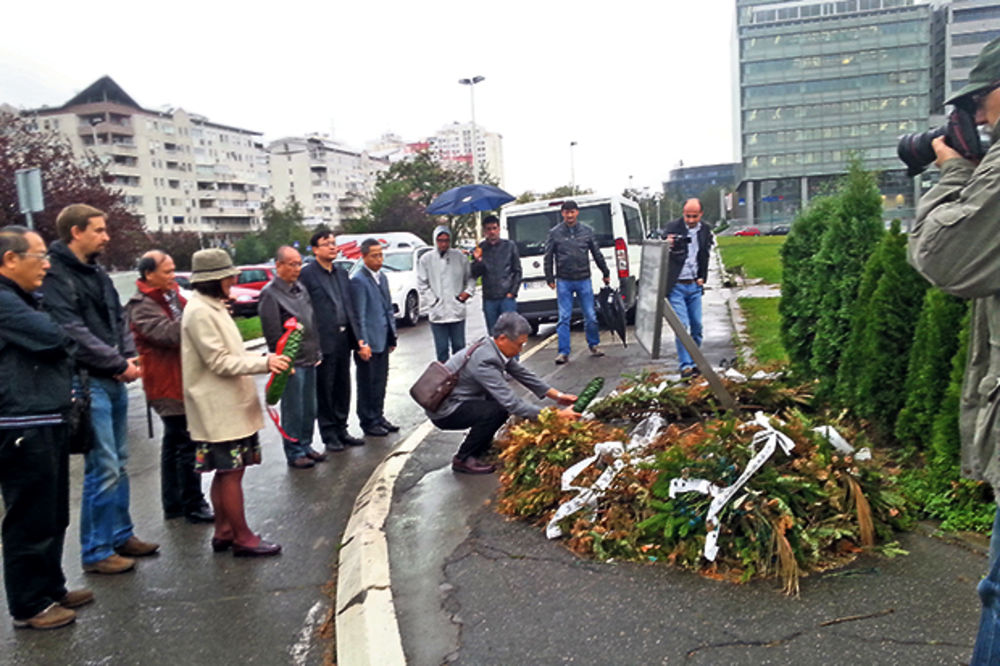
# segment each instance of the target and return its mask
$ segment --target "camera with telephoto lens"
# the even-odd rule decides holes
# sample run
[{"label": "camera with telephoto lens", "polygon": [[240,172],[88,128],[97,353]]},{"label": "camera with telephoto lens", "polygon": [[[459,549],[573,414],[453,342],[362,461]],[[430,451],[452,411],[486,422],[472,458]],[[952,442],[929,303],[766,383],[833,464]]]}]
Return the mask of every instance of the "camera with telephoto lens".
[{"label": "camera with telephoto lens", "polygon": [[898,158],[908,166],[907,175],[913,177],[923,172],[925,168],[938,158],[931,144],[934,139],[944,135],[946,143],[963,157],[977,162],[985,155],[989,146],[988,139],[980,135],[973,113],[957,107],[951,112],[946,125],[920,133],[912,133],[900,137],[897,149]]}]

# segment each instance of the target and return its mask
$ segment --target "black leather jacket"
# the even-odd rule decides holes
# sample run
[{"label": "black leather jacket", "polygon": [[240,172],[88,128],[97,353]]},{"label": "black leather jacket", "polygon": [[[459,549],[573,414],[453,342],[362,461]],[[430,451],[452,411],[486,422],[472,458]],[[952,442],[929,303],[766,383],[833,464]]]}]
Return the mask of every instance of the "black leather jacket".
[{"label": "black leather jacket", "polygon": [[480,261],[473,260],[471,266],[471,273],[473,277],[482,277],[482,293],[484,299],[504,299],[509,292],[516,298],[522,280],[522,271],[519,254],[515,243],[507,239],[502,239],[494,245],[485,240],[480,243],[482,250],[482,256]]},{"label": "black leather jacket", "polygon": [[[676,239],[670,252],[669,264],[666,288],[668,295],[674,287],[687,258],[688,249],[690,245],[686,240],[689,234],[688,228],[683,219],[677,219],[667,224],[661,233],[664,239],[671,234],[678,236],[681,240]],[[708,272],[709,253],[714,241],[711,231],[706,224],[702,221],[698,235],[697,278],[706,281]]]},{"label": "black leather jacket", "polygon": [[[597,266],[605,278],[610,277],[610,272],[602,254],[597,246],[593,231],[590,227],[578,222],[572,228],[561,222],[549,231],[544,257],[544,269],[546,282],[551,284],[558,278],[564,280],[588,280],[591,274],[588,253],[592,255]],[[553,271],[553,261],[556,267]]]},{"label": "black leather jacket", "polygon": [[136,349],[130,328],[126,325],[124,311],[110,278],[98,264],[83,264],[63,242],[55,241],[50,245],[51,267],[43,283],[43,306],[78,345],[76,354],[78,363],[93,376],[109,378],[124,372],[127,367],[127,359],[136,356]]}]

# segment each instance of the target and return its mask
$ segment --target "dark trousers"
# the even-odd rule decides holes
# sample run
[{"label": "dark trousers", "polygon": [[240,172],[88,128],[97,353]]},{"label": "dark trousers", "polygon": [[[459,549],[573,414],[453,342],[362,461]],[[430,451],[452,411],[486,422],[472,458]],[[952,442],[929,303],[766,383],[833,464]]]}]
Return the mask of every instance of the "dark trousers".
[{"label": "dark trousers", "polygon": [[322,361],[317,368],[316,382],[317,404],[317,420],[322,441],[326,443],[337,442],[339,434],[346,431],[351,397],[350,370],[350,353],[348,337],[346,333],[323,334],[331,336],[327,343],[334,342],[332,351],[324,351]]},{"label": "dark trousers", "polygon": [[356,352],[355,357],[357,369],[356,375],[358,395],[356,409],[362,429],[367,429],[376,425],[384,418],[384,407],[389,364],[389,352],[387,347],[384,351],[379,353],[373,352],[368,362],[360,359]]},{"label": "dark trousers", "polygon": [[61,564],[65,532],[69,522],[69,461],[67,428],[64,424],[19,430],[0,430],[0,488],[6,509],[2,525],[3,563],[6,594],[10,614],[14,620],[30,619],[67,594]]},{"label": "dark trousers", "polygon": [[205,501],[201,485],[201,476],[194,470],[196,445],[191,439],[187,427],[186,415],[161,416],[164,427],[161,449],[161,494],[163,510],[167,517],[175,517],[196,511],[202,506]]},{"label": "dark trousers", "polygon": [[489,450],[496,432],[508,418],[508,413],[497,401],[486,399],[477,399],[461,403],[457,409],[446,417],[432,420],[435,426],[443,430],[461,430],[471,428],[455,456],[462,460],[471,456],[479,457]]}]

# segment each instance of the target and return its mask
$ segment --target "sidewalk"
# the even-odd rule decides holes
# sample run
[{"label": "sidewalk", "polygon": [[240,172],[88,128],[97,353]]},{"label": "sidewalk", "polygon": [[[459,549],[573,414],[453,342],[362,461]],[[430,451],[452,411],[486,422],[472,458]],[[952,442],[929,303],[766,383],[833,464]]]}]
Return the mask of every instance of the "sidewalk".
[{"label": "sidewalk", "polygon": [[[784,597],[774,580],[739,586],[716,582],[668,566],[584,561],[554,541],[547,541],[541,527],[506,520],[490,506],[497,482],[495,476],[475,477],[453,474],[448,464],[464,433],[442,432],[423,425],[377,469],[357,500],[341,553],[337,606],[339,664],[434,664],[593,663],[793,664],[814,663],[915,664],[967,663],[979,617],[975,586],[985,567],[984,552],[930,538],[920,531],[899,536],[910,555],[893,559],[865,556],[847,568],[803,578],[801,599]],[[582,331],[574,329],[571,362],[561,367],[551,363],[556,353],[554,335],[523,355],[525,364],[558,388],[577,392],[592,376],[603,375],[610,386],[623,374],[649,368],[676,374],[676,356],[670,343],[665,358],[653,362],[631,339],[627,350],[602,332],[603,358],[588,358]],[[704,301],[705,355],[714,364],[735,356],[729,291],[721,288],[713,270]]]}]

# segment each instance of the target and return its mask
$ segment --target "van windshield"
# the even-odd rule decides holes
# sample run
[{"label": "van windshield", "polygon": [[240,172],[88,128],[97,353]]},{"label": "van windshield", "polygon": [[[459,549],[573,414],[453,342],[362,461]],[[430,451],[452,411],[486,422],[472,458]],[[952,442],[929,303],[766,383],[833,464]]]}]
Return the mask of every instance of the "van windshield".
[{"label": "van windshield", "polygon": [[[509,238],[515,242],[521,257],[538,256],[543,255],[549,230],[563,220],[558,209],[511,216],[506,219]],[[608,247],[614,244],[610,204],[581,207],[578,222],[586,225],[593,230],[598,247]]]}]

